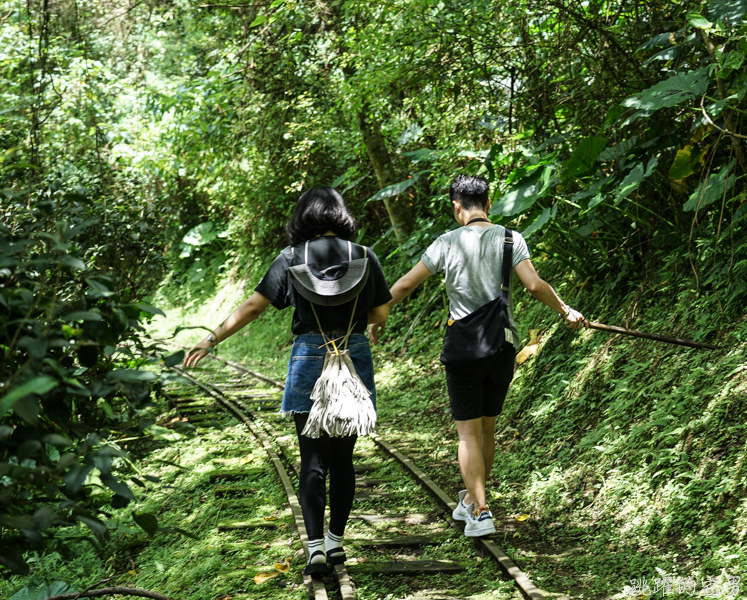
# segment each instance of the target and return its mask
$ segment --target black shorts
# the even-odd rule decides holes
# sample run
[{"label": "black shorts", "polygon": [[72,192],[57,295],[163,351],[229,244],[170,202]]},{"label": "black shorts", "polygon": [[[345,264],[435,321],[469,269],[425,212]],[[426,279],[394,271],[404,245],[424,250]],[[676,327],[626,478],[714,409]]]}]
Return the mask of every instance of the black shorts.
[{"label": "black shorts", "polygon": [[478,369],[467,368],[458,370],[446,368],[446,375],[452,415],[454,420],[469,420],[482,417],[495,417],[501,413],[508,389],[513,377],[514,363],[516,352],[512,344],[505,343],[488,366]]}]

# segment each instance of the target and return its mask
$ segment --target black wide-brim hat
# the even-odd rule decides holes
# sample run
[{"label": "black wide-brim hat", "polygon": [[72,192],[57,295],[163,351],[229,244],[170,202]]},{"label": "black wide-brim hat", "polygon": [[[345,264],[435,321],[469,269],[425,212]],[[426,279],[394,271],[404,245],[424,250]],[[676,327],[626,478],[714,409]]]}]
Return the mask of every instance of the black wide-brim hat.
[{"label": "black wide-brim hat", "polygon": [[311,263],[303,264],[289,267],[289,271],[294,288],[303,298],[317,305],[330,306],[337,306],[345,303],[355,298],[365,286],[368,279],[370,266],[368,257],[343,262],[335,269],[333,275],[320,271]]}]

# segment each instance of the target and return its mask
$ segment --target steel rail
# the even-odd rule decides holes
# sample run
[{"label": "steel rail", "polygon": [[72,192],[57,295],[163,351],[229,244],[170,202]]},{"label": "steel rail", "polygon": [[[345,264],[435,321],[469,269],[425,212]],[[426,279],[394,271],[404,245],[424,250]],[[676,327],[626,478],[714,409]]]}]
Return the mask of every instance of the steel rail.
[{"label": "steel rail", "polygon": [[[514,579],[522,594],[531,600],[545,600],[545,596],[541,592],[531,581],[523,571],[491,540],[483,538],[474,538],[490,555],[494,557],[506,575]],[[388,454],[397,460],[422,484],[430,490],[437,500],[446,508],[453,512],[457,505],[439,486],[408,458],[391,444],[374,432],[370,435],[374,442]]]},{"label": "steel rail", "polygon": [[[306,531],[301,508],[298,498],[280,457],[274,449],[269,436],[254,423],[253,414],[248,414],[236,406],[220,392],[213,389],[194,378],[182,369],[177,367],[170,368],[215,399],[222,405],[235,417],[246,426],[259,442],[275,467],[289,501],[294,519],[304,551],[308,557],[308,536]],[[309,594],[315,600],[328,600],[328,595],[322,580],[304,574],[304,583]],[[342,573],[335,568],[343,600],[352,600],[354,596],[347,572],[343,565]]]},{"label": "steel rail", "polygon": [[[494,558],[503,572],[509,577],[514,580],[522,595],[530,600],[545,600],[545,596],[531,581],[528,577],[495,542],[489,539],[479,538],[474,538],[477,543],[489,554]],[[379,435],[375,433],[371,435],[373,441],[387,454],[393,457],[399,462],[420,482],[425,486],[444,507],[453,512],[457,504],[429,477],[412,461],[390,443]],[[350,586],[349,576],[343,564],[335,566],[335,572],[342,592],[343,585]],[[215,359],[252,376],[258,376],[254,372],[239,364],[214,355],[210,354]],[[261,379],[270,383],[281,389],[286,387],[281,383],[262,376]],[[343,575],[338,572],[338,567],[342,567]]]}]

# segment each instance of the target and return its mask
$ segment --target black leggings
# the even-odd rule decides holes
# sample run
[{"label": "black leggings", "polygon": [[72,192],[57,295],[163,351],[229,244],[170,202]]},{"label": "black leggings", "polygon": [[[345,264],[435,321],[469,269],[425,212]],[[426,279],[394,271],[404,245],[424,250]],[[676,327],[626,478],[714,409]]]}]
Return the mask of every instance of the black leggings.
[{"label": "black leggings", "polygon": [[343,536],[346,523],[351,511],[355,489],[355,475],[352,455],[357,436],[338,438],[331,438],[325,434],[317,440],[301,435],[309,415],[308,413],[294,413],[294,419],[300,447],[301,467],[299,485],[299,498],[309,540],[319,539],[324,536],[324,513],[326,501],[326,477],[328,470],[330,475],[329,496],[330,514],[329,531],[338,536]]}]

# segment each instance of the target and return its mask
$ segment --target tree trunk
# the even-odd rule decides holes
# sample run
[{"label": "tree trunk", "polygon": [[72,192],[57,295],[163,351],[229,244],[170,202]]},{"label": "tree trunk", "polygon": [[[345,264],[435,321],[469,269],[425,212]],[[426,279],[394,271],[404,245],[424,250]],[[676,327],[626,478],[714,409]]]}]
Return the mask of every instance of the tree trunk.
[{"label": "tree trunk", "polygon": [[[359,113],[359,124],[367,154],[373,166],[379,187],[382,188],[399,182],[384,138],[381,133],[379,122],[369,119],[365,106]],[[404,194],[392,197],[386,198],[383,201],[393,227],[398,245],[402,245],[412,231],[413,227],[413,220],[411,204]]]}]

